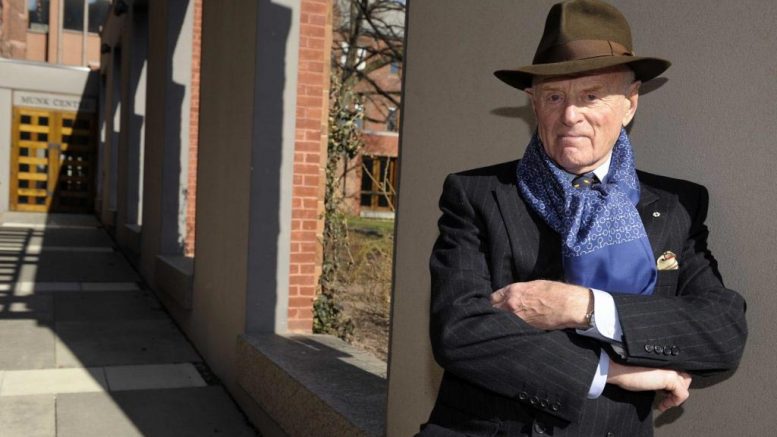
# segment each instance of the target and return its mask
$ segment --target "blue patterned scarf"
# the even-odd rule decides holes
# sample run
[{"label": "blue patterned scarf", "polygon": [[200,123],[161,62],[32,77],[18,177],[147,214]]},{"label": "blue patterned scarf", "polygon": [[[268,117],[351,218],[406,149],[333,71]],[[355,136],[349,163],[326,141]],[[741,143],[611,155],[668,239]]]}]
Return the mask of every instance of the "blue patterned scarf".
[{"label": "blue patterned scarf", "polygon": [[656,283],[657,272],[652,250],[640,217],[635,206],[639,200],[640,190],[635,168],[633,151],[626,132],[622,130],[613,150],[609,171],[603,182],[588,189],[579,190],[572,187],[568,174],[554,163],[545,152],[538,135],[534,135],[517,167],[517,184],[523,198],[544,221],[561,236],[562,243],[562,254],[565,280],[569,283],[602,290],[612,293],[652,294]]}]

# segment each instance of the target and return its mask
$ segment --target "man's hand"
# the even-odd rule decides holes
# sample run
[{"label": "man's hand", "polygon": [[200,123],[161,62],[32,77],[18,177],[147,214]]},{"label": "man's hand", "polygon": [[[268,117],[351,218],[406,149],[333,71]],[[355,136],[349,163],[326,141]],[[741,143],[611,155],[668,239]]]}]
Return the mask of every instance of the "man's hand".
[{"label": "man's hand", "polygon": [[622,365],[610,360],[607,383],[614,384],[628,391],[651,391],[656,390],[661,391],[665,394],[658,407],[662,413],[670,408],[681,405],[689,396],[689,388],[691,381],[691,376],[684,372],[665,369],[657,369]]},{"label": "man's hand", "polygon": [[593,310],[593,299],[588,288],[552,281],[539,280],[527,282],[514,283],[493,292],[490,297],[491,302],[494,307],[512,312],[518,316],[530,325],[539,329],[550,330],[569,328],[577,328],[586,329],[588,325],[585,315]]}]

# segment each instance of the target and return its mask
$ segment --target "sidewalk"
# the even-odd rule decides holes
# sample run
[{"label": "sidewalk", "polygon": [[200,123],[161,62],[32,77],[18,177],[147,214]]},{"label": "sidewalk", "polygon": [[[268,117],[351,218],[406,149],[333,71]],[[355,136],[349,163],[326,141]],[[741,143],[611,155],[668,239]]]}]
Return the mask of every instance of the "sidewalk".
[{"label": "sidewalk", "polygon": [[164,311],[152,293],[138,286],[139,277],[119,252],[114,251],[112,241],[92,216],[6,213],[0,217],[0,436],[47,437],[132,436],[256,436],[254,431],[221,386],[206,374],[200,358]]}]

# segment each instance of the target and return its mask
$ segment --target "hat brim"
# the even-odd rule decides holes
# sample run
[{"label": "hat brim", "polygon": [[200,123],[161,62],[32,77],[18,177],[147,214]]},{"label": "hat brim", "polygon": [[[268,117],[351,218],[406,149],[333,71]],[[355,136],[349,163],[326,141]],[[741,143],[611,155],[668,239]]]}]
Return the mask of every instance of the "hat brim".
[{"label": "hat brim", "polygon": [[635,72],[635,79],[644,82],[661,75],[672,63],[661,58],[628,56],[605,56],[599,57],[554,63],[536,64],[513,69],[508,69],[495,71],[494,76],[511,86],[521,90],[532,87],[533,76],[561,76],[587,72],[620,65],[627,65]]}]

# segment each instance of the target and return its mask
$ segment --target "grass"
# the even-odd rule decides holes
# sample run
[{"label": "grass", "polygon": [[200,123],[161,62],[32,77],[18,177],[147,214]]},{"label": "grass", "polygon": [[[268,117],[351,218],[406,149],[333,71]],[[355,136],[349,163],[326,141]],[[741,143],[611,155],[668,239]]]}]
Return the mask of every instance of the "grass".
[{"label": "grass", "polygon": [[354,324],[352,343],[369,351],[385,361],[387,357],[391,291],[392,285],[392,270],[394,239],[394,220],[371,219],[351,216],[348,220],[349,230],[349,247],[352,262],[342,272],[341,282],[344,286],[345,293],[341,295],[345,315],[351,318]]},{"label": "grass", "polygon": [[383,236],[390,234],[393,235],[394,229],[394,220],[386,219],[367,218],[355,216],[351,216],[347,218],[349,229],[357,231],[362,231],[379,233]]}]

